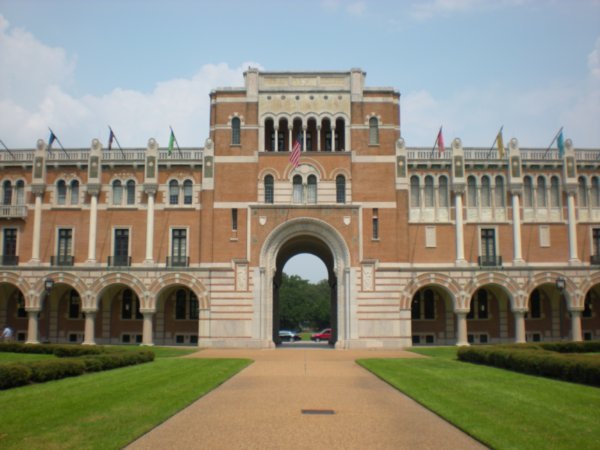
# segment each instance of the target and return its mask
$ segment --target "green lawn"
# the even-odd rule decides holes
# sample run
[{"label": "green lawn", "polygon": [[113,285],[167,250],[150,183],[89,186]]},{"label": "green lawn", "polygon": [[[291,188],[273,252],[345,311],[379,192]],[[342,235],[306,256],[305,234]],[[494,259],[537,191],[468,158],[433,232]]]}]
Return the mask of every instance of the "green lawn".
[{"label": "green lawn", "polygon": [[421,359],[378,359],[358,360],[360,364],[398,389],[485,444],[496,449],[597,449],[600,441],[600,389],[592,387],[521,374],[490,367],[460,362],[455,359],[456,348],[420,348],[412,351],[432,357]]},{"label": "green lawn", "polygon": [[118,449],[148,431],[223,382],[250,364],[250,360],[177,358],[163,356],[191,352],[181,349],[153,348],[158,357],[151,363],[7,390],[0,392],[1,417],[0,432],[0,448],[11,448],[78,449],[83,448]]}]

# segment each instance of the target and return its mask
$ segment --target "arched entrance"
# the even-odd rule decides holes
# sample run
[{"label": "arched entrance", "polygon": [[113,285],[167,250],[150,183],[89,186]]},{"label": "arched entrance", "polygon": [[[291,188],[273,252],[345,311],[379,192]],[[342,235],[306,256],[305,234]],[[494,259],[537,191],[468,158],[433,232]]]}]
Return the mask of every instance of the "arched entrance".
[{"label": "arched entrance", "polygon": [[260,337],[268,347],[278,343],[279,290],[283,267],[288,260],[299,253],[310,253],[320,258],[327,267],[329,284],[331,288],[331,307],[332,337],[330,343],[344,349],[351,335],[350,306],[350,258],[348,248],[342,236],[332,226],[318,219],[302,218],[288,221],[274,229],[264,243],[260,257],[261,297],[256,319],[259,326]]}]

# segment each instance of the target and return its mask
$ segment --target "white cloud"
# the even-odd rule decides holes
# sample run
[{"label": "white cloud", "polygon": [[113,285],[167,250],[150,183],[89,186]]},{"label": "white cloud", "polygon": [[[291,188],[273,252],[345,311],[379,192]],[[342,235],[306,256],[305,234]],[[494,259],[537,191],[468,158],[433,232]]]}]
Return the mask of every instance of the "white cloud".
[{"label": "white cloud", "polygon": [[492,2],[485,0],[431,0],[427,1],[418,1],[412,4],[411,13],[412,17],[419,20],[426,20],[438,15],[445,15],[455,13],[462,13],[499,8],[505,6],[521,5],[531,0],[496,0]]},{"label": "white cloud", "polygon": [[341,0],[321,0],[321,8],[327,11],[332,12],[336,12],[342,10],[350,15],[357,16],[361,16],[366,12],[367,6],[365,1],[350,1],[352,2]]},{"label": "white cloud", "polygon": [[347,5],[346,10],[350,15],[359,16],[361,16],[366,10],[366,6],[365,2],[361,1],[357,2],[354,2]]},{"label": "white cloud", "polygon": [[117,88],[102,96],[87,95],[77,98],[67,91],[72,81],[75,68],[75,60],[62,49],[49,47],[40,42],[31,34],[17,29],[11,29],[7,21],[0,15],[0,75],[0,138],[10,147],[33,147],[39,137],[47,139],[49,125],[67,147],[87,147],[93,138],[99,138],[106,146],[108,133],[107,125],[111,125],[122,145],[144,147],[149,137],[155,137],[162,146],[166,145],[171,124],[181,146],[201,146],[208,135],[210,102],[209,91],[220,86],[243,86],[243,72],[250,66],[261,66],[255,63],[245,63],[233,68],[224,63],[203,65],[191,78],[173,79],[157,83],[150,93]]}]

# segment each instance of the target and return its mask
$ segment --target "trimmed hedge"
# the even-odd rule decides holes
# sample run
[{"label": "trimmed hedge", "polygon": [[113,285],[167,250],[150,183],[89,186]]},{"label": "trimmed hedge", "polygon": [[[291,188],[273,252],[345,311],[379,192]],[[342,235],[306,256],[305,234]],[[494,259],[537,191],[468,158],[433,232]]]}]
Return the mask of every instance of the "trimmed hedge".
[{"label": "trimmed hedge", "polygon": [[109,349],[99,346],[54,345],[50,344],[36,345],[9,343],[0,345],[0,351],[16,353],[39,353],[54,354],[59,358],[50,360],[0,364],[0,390],[7,389],[32,383],[37,383],[60,379],[68,377],[77,376],[90,372],[96,372],[153,361],[155,357],[154,353],[150,350],[143,349],[130,351],[124,351],[120,349]]},{"label": "trimmed hedge", "polygon": [[[579,347],[578,353],[594,351],[599,342],[586,342],[584,343],[528,344],[472,347],[461,347],[457,353],[458,359],[467,362],[489,365],[496,367],[524,373],[595,386],[600,386],[600,358],[583,354],[574,354]],[[578,344],[573,346],[568,344]]]}]

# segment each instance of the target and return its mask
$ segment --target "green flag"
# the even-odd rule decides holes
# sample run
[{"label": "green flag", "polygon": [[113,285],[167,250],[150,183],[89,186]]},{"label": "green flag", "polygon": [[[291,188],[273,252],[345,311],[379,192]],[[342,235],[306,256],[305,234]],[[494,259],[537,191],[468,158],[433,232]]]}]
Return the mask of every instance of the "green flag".
[{"label": "green flag", "polygon": [[168,149],[168,155],[170,156],[172,152],[174,144],[175,138],[175,136],[173,131],[171,128],[171,132],[169,140]]}]

